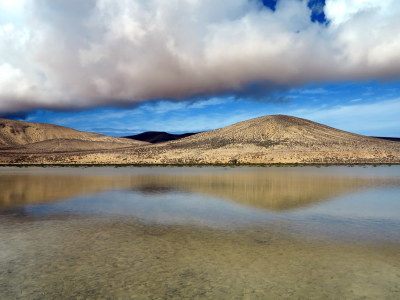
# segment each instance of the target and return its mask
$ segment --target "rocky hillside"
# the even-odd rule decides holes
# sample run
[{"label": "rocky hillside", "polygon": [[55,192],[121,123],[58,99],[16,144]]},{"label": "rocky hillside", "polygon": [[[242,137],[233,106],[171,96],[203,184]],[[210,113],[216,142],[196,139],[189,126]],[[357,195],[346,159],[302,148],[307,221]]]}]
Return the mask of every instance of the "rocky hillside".
[{"label": "rocky hillside", "polygon": [[269,115],[241,122],[219,129],[201,133],[176,141],[170,142],[164,145],[159,145],[159,152],[166,153],[165,157],[179,157],[177,162],[185,162],[192,161],[203,162],[208,161],[216,163],[279,163],[283,162],[290,163],[322,163],[365,162],[400,162],[400,143],[350,133],[308,120],[284,115]]},{"label": "rocky hillside", "polygon": [[[49,125],[24,123],[18,123],[18,127],[3,126],[0,130],[4,143],[9,147],[1,152],[0,163],[58,163],[73,164],[77,163],[92,164],[171,164],[272,163],[400,163],[400,143],[376,138],[368,137],[347,132],[304,119],[282,115],[272,115],[253,119],[215,130],[200,133],[178,140],[154,144],[143,143],[122,139],[123,140],[89,133],[85,133],[61,127]],[[45,138],[59,138],[34,143],[34,141]],[[18,145],[25,143],[23,147],[11,147],[12,143]],[[60,136],[67,138],[64,143],[60,140]],[[78,137],[73,140],[72,136]]]},{"label": "rocky hillside", "polygon": [[143,145],[144,143],[137,141],[111,137],[94,133],[90,133],[76,130],[69,128],[55,125],[40,123],[23,122],[6,119],[0,119],[0,149],[10,149],[18,147],[23,148],[40,148],[50,150],[56,147],[61,148],[66,150],[71,149],[95,149],[99,147],[104,149],[134,145]]},{"label": "rocky hillside", "polygon": [[320,145],[325,146],[333,144],[343,145],[357,143],[381,143],[378,139],[355,134],[339,130],[328,126],[304,119],[283,115],[269,115],[241,122],[219,129],[201,133],[191,137],[175,142],[174,145],[193,147],[197,146],[214,148],[228,145],[243,144],[251,144],[264,147],[281,146],[313,146]]}]

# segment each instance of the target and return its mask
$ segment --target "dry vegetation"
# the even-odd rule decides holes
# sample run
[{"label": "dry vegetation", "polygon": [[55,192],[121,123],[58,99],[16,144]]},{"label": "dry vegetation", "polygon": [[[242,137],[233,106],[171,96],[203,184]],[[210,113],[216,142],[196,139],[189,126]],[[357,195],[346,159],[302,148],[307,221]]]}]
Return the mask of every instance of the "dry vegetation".
[{"label": "dry vegetation", "polygon": [[4,164],[58,163],[67,164],[165,164],[272,163],[400,163],[400,143],[363,136],[339,130],[307,120],[283,115],[273,115],[253,119],[235,124],[224,128],[197,134],[180,140],[157,144],[152,144],[82,132],[58,126],[5,120],[0,120],[0,162]]}]

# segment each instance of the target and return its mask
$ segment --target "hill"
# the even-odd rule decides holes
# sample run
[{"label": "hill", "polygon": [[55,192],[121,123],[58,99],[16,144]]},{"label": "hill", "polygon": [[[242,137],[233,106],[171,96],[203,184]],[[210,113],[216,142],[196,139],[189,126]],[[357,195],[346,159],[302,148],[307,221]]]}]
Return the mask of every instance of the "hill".
[{"label": "hill", "polygon": [[119,138],[115,138],[99,134],[80,131],[65,127],[50,124],[25,122],[6,119],[0,119],[0,149],[25,149],[29,150],[58,151],[62,150],[65,151],[85,149],[106,149],[145,144],[141,142]]},{"label": "hill", "polygon": [[149,132],[144,132],[136,135],[126,136],[122,138],[126,138],[141,141],[152,143],[159,143],[164,142],[181,139],[189,136],[197,134],[197,133],[172,134],[165,132],[151,131],[147,131]]},{"label": "hill", "polygon": [[[72,164],[76,163],[93,164],[119,164],[123,163],[142,164],[181,164],[260,163],[400,163],[400,144],[396,142],[350,133],[308,120],[284,115],[271,115],[240,122],[223,128],[196,134],[180,139],[167,142],[151,144],[125,139],[120,139],[75,131],[67,128],[49,125],[35,129],[38,125],[34,123],[13,123],[18,127],[6,127],[0,128],[0,135],[4,141],[4,136],[9,137],[11,131],[14,144],[31,142],[22,146],[9,147],[1,152],[0,163],[59,163]],[[33,133],[41,132],[40,137],[53,138],[45,141],[33,143]],[[65,145],[58,148],[61,142],[60,135],[67,138]],[[80,137],[73,141],[72,135]],[[25,129],[20,126],[30,126]],[[85,147],[81,146],[83,139]],[[51,147],[47,145],[53,143]],[[76,143],[77,147],[72,147]]]},{"label": "hill", "polygon": [[241,122],[219,129],[200,133],[186,138],[164,144],[157,145],[159,152],[163,153],[162,161],[174,161],[178,163],[203,163],[207,162],[218,163],[349,163],[400,162],[400,144],[390,141],[360,135],[340,130],[308,120],[284,115],[269,115]]},{"label": "hill", "polygon": [[334,144],[346,145],[356,142],[375,143],[381,141],[376,139],[339,130],[328,126],[304,119],[283,115],[269,115],[241,122],[219,129],[201,133],[195,136],[184,139],[175,143],[177,145],[184,145],[188,147],[196,147],[196,145],[200,145],[212,148],[221,147],[228,145],[241,144],[251,144],[269,148],[275,146],[287,146],[291,147],[300,146],[315,146],[320,145],[324,146]]}]

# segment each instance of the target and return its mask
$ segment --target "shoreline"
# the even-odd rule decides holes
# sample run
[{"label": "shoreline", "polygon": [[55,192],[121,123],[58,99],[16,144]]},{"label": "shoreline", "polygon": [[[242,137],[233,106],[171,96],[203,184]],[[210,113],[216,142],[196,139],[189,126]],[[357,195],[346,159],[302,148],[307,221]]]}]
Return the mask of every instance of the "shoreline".
[{"label": "shoreline", "polygon": [[208,163],[200,164],[28,164],[0,164],[0,168],[5,167],[15,167],[19,168],[30,167],[44,167],[42,168],[51,167],[112,167],[119,168],[130,167],[135,167],[139,168],[146,167],[234,167],[294,167],[313,166],[318,167],[341,166],[346,166],[350,167],[355,166],[385,166],[400,165],[400,162],[386,163],[369,163],[364,163],[255,163],[222,164],[206,164]]}]

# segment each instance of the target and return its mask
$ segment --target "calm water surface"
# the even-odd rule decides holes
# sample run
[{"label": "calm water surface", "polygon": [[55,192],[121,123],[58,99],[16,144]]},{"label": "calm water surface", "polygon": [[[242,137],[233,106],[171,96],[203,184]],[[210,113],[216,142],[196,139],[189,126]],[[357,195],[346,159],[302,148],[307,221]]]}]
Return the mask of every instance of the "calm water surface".
[{"label": "calm water surface", "polygon": [[80,168],[0,168],[0,299],[400,299],[400,166],[332,167],[225,167]]}]

